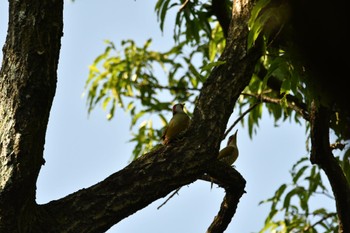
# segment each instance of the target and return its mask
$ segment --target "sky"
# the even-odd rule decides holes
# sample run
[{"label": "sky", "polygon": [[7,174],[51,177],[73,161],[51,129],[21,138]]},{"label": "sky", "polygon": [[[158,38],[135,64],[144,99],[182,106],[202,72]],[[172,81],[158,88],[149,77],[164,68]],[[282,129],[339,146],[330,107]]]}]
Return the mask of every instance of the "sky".
[{"label": "sky", "polygon": [[[87,112],[86,98],[83,94],[85,82],[88,76],[88,67],[98,55],[104,51],[105,45],[104,40],[109,40],[119,45],[121,40],[132,38],[140,46],[149,38],[153,38],[152,49],[163,51],[171,47],[174,22],[171,17],[167,18],[164,33],[160,31],[154,7],[156,1],[110,0],[76,0],[75,2],[65,1],[64,12],[64,33],[59,61],[57,89],[50,116],[46,139],[44,155],[46,162],[39,175],[37,186],[37,203],[45,203],[63,197],[82,188],[87,188],[126,166],[131,160],[133,145],[127,141],[131,138],[129,126],[131,120],[126,113],[118,110],[113,120],[109,121],[106,118],[107,113],[98,107],[89,116]],[[305,142],[306,138],[304,125],[298,125],[286,122],[280,123],[275,128],[275,122],[265,112],[256,135],[250,140],[247,130],[238,125],[238,137],[239,157],[235,163],[235,167],[247,181],[246,192],[241,198],[235,215],[226,232],[237,232],[244,233],[257,232],[262,228],[264,220],[269,209],[268,205],[257,205],[260,201],[269,198],[281,184],[291,181],[289,172],[293,164],[302,156],[306,155]],[[107,231],[108,233],[165,232],[171,233],[186,232],[205,232],[218,211],[224,194],[223,190],[215,187],[210,190],[210,182],[198,181],[185,187],[165,205],[160,210],[156,208],[164,202],[166,198],[161,199],[125,219]],[[7,30],[8,0],[0,0],[0,43],[3,47]],[[231,121],[238,116],[234,114]],[[167,118],[171,118],[171,110]]]}]

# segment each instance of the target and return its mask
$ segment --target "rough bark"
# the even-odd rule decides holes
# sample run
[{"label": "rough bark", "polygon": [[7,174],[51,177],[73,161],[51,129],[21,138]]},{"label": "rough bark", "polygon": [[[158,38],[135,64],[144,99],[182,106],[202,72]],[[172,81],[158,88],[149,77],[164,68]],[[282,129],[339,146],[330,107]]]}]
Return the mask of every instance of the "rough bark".
[{"label": "rough bark", "polygon": [[260,55],[257,51],[252,50],[248,53],[246,49],[246,40],[248,31],[247,24],[251,7],[248,0],[235,1],[227,46],[221,58],[226,63],[214,68],[211,75],[204,84],[197,102],[193,117],[193,123],[179,144],[175,142],[157,149],[136,160],[126,167],[93,186],[78,191],[58,200],[42,205],[35,204],[35,190],[37,177],[41,166],[44,162],[43,157],[44,138],[57,78],[56,74],[62,30],[63,0],[44,1],[23,0],[19,1],[10,1],[10,18],[8,35],[4,49],[4,61],[0,75],[0,119],[1,145],[0,228],[0,232],[61,232],[104,232],[118,222],[181,186],[193,182],[206,173],[213,177],[221,183],[228,195],[223,202],[229,201],[226,211],[220,211],[216,219],[226,219],[222,221],[214,221],[216,231],[208,232],[221,232],[226,229],[236,209],[238,202],[244,191],[245,181],[234,169],[216,161],[219,146],[234,105],[242,90],[248,85],[255,64]]},{"label": "rough bark", "polygon": [[[242,182],[243,178],[238,172],[234,170],[236,174],[234,178],[231,178],[232,175],[228,172],[232,172],[232,169],[226,169],[220,168],[222,162],[217,162],[209,167],[211,179],[220,180],[219,185],[225,189],[226,194],[222,202],[220,209],[218,213],[209,227],[206,233],[220,233],[225,231],[232,219],[236,211],[238,203],[241,197],[244,193],[245,182]],[[222,164],[226,166],[226,164]]]},{"label": "rough bark", "polygon": [[350,189],[349,184],[344,174],[342,169],[337,160],[333,155],[329,140],[329,129],[330,113],[328,109],[323,106],[318,106],[313,101],[311,108],[310,120],[311,130],[311,135],[312,147],[310,160],[312,164],[318,164],[325,172],[332,188],[333,193],[335,197],[337,213],[339,220],[339,233],[350,232]]},{"label": "rough bark", "polygon": [[35,198],[36,182],[40,168],[44,162],[43,157],[45,134],[50,110],[56,87],[56,73],[59,55],[60,41],[62,34],[62,16],[63,0],[44,1],[22,0],[20,1],[9,1],[9,25],[7,38],[3,49],[4,57],[0,75],[0,160],[1,164],[0,171],[0,232],[28,232],[29,222],[33,220],[31,213],[35,204]]}]

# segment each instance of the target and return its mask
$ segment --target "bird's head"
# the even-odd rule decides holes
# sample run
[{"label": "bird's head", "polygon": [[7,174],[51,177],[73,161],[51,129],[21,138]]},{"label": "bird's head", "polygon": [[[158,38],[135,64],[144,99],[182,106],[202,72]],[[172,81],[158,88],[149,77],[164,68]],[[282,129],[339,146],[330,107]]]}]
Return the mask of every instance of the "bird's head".
[{"label": "bird's head", "polygon": [[184,104],[178,103],[174,105],[173,106],[172,111],[174,116],[176,113],[185,112],[183,110]]},{"label": "bird's head", "polygon": [[236,144],[237,134],[238,130],[236,130],[236,132],[232,135],[230,136],[228,140],[227,145],[229,145],[232,144],[230,145]]}]

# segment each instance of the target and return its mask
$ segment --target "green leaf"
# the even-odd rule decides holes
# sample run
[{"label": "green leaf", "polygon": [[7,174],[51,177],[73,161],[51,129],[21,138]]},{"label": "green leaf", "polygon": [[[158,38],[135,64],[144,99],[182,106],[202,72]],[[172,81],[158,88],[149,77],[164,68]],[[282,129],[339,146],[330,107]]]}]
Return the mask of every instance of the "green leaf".
[{"label": "green leaf", "polygon": [[291,204],[290,201],[291,203],[291,198],[294,196],[301,194],[300,193],[303,189],[299,187],[298,187],[294,189],[293,188],[290,192],[289,191],[286,195],[283,202],[283,208],[286,209],[287,212]]},{"label": "green leaf", "polygon": [[209,71],[214,67],[220,66],[227,63],[225,62],[227,61],[215,61],[217,62],[212,62],[205,65],[206,66],[201,67],[201,72],[205,71]]},{"label": "green leaf", "polygon": [[145,111],[141,111],[135,115],[132,119],[131,126],[134,126],[140,117],[141,118],[146,112]]},{"label": "green leaf", "polygon": [[258,1],[257,1],[251,12],[251,14],[248,24],[249,27],[251,28],[257,19],[262,9],[270,3],[270,0],[260,0]]},{"label": "green leaf", "polygon": [[293,176],[293,183],[296,184],[301,176],[304,174],[305,170],[309,168],[309,166],[307,165],[305,166],[304,166],[298,170],[298,172],[294,175]]},{"label": "green leaf", "polygon": [[105,98],[103,102],[102,107],[105,111],[106,109],[106,108],[111,99],[111,97],[109,96]]},{"label": "green leaf", "polygon": [[290,79],[284,79],[281,86],[280,90],[280,94],[284,93],[288,93],[291,89],[291,83]]}]

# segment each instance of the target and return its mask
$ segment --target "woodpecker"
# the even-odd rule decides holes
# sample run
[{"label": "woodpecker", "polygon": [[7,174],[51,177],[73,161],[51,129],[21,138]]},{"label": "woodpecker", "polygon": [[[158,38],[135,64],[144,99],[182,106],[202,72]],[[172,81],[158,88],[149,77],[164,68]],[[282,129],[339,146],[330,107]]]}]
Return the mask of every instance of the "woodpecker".
[{"label": "woodpecker", "polygon": [[231,166],[236,160],[238,157],[239,153],[238,148],[236,143],[237,141],[237,129],[236,132],[228,138],[227,146],[220,151],[218,156],[217,158],[221,161],[226,163]]},{"label": "woodpecker", "polygon": [[[224,162],[229,165],[231,166],[236,160],[238,157],[239,152],[238,149],[236,142],[237,142],[237,129],[236,132],[228,138],[227,146],[221,150],[220,151],[217,157],[218,160]],[[211,189],[213,185],[213,180],[211,183]]]},{"label": "woodpecker", "polygon": [[165,130],[162,135],[163,145],[165,145],[175,138],[182,132],[186,130],[190,124],[191,121],[190,118],[183,110],[184,105],[179,103],[174,105],[173,104],[172,110],[173,116]]}]

